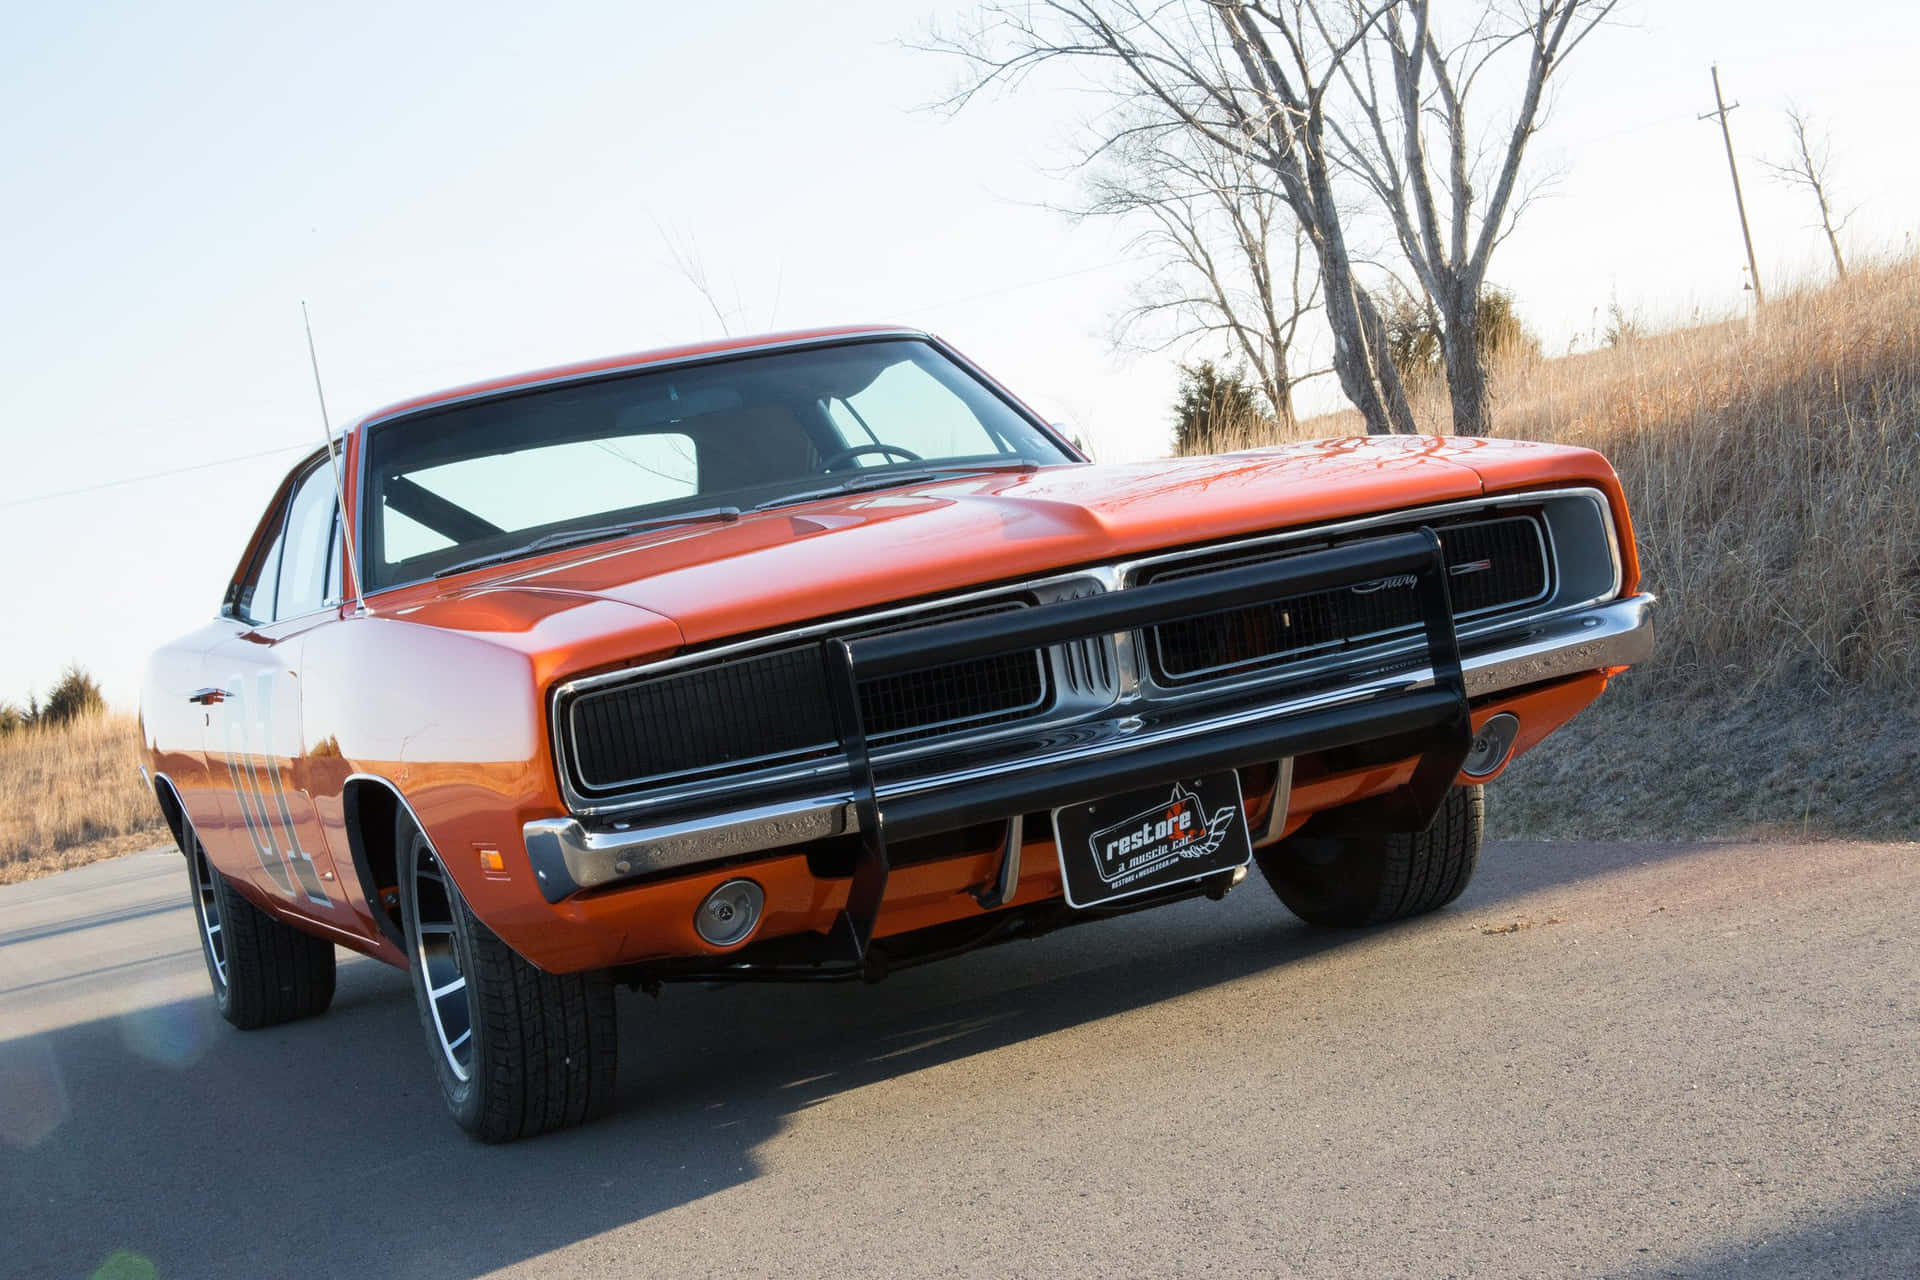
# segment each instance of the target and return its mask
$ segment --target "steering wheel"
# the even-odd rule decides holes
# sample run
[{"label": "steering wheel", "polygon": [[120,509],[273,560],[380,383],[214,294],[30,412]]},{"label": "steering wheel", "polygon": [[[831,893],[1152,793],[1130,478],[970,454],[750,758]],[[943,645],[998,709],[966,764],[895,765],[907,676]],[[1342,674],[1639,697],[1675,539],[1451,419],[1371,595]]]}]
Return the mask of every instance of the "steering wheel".
[{"label": "steering wheel", "polygon": [[862,456],[878,454],[894,457],[907,461],[924,461],[923,456],[903,447],[880,443],[874,443],[845,448],[821,460],[820,471],[826,473]]}]

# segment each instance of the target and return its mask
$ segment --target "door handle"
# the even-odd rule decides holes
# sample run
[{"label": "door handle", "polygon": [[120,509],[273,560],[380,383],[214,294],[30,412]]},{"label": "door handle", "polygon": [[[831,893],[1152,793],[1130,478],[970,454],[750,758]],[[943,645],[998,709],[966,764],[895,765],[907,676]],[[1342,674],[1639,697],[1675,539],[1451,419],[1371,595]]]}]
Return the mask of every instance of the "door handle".
[{"label": "door handle", "polygon": [[189,702],[201,705],[210,705],[220,703],[232,696],[229,691],[215,687],[208,687],[196,691],[188,696]]}]

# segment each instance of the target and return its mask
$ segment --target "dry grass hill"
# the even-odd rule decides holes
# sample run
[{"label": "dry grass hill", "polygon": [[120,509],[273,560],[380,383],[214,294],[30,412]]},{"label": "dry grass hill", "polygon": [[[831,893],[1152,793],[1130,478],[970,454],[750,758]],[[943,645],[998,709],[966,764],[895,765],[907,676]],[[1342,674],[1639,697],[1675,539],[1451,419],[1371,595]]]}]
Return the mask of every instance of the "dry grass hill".
[{"label": "dry grass hill", "polygon": [[142,757],[136,718],[128,714],[90,713],[66,722],[17,728],[0,736],[0,885],[106,857],[163,844],[168,840],[157,807],[137,771]]},{"label": "dry grass hill", "polygon": [[[1601,449],[1620,472],[1634,511],[1646,586],[1662,597],[1657,661],[1627,677],[1546,749],[1518,763],[1489,801],[1499,835],[1659,837],[1766,830],[1782,834],[1920,836],[1920,260],[1910,257],[1775,299],[1754,322],[1726,322],[1630,339],[1596,353],[1533,362],[1499,371],[1496,435],[1570,442]],[[1357,414],[1337,414],[1300,424],[1305,437],[1359,430]],[[1443,430],[1448,416],[1443,392],[1416,405],[1423,425]]]}]

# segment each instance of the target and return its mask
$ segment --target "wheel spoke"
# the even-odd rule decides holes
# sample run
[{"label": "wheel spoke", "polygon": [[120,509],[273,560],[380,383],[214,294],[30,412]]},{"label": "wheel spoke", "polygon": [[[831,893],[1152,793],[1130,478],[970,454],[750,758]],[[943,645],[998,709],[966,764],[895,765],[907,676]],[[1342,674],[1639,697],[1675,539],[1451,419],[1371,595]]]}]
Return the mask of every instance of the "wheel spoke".
[{"label": "wheel spoke", "polygon": [[458,931],[454,914],[461,908],[458,892],[422,839],[417,839],[408,859],[412,878],[411,948],[439,1048],[451,1072],[461,1081],[469,1080],[473,1015],[465,991],[467,984],[454,936]]}]

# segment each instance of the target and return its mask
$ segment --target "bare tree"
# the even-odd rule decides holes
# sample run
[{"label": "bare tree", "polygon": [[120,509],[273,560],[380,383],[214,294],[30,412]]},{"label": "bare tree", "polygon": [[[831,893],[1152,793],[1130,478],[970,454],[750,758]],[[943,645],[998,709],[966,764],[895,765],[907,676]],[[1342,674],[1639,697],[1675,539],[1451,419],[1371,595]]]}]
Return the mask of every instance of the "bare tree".
[{"label": "bare tree", "polygon": [[1141,227],[1128,244],[1130,254],[1154,264],[1131,306],[1116,322],[1116,340],[1148,351],[1218,339],[1245,362],[1277,422],[1289,428],[1295,423],[1294,387],[1330,369],[1299,369],[1293,354],[1302,321],[1318,307],[1319,281],[1307,240],[1284,203],[1259,183],[1246,158],[1175,131],[1130,131],[1085,184],[1088,200],[1074,216],[1114,218]]},{"label": "bare tree", "polygon": [[1846,270],[1837,237],[1851,216],[1851,210],[1836,219],[1829,200],[1829,180],[1831,160],[1831,139],[1825,132],[1813,135],[1810,113],[1790,103],[1786,111],[1795,146],[1795,155],[1786,162],[1761,161],[1763,165],[1779,180],[1806,188],[1814,197],[1820,213],[1820,224],[1826,235],[1839,278],[1846,279]]},{"label": "bare tree", "polygon": [[[1545,87],[1552,72],[1612,9],[1616,0],[1485,0],[1477,23],[1460,43],[1444,47],[1433,29],[1427,0],[994,0],[975,29],[934,45],[967,58],[973,77],[951,102],[958,107],[989,84],[1017,82],[1049,62],[1068,60],[1104,68],[1109,90],[1156,105],[1162,129],[1181,129],[1255,166],[1293,215],[1317,259],[1340,385],[1373,432],[1415,430],[1377,303],[1356,275],[1349,223],[1355,186],[1385,212],[1401,249],[1441,318],[1456,432],[1484,435],[1489,416],[1486,372],[1476,337],[1477,303],[1492,252],[1528,202],[1519,180],[1525,150],[1542,117]],[[1477,80],[1510,49],[1525,53],[1525,76],[1510,123],[1490,142],[1473,134],[1467,107]],[[1428,158],[1437,143],[1444,167]],[[1477,184],[1491,179],[1483,200]]]},{"label": "bare tree", "polygon": [[[718,295],[709,278],[704,260],[691,234],[686,234],[684,238],[673,235],[655,218],[655,229],[667,251],[675,270],[704,300],[713,314],[723,336],[731,336],[732,329],[728,319],[729,311],[721,306]],[[737,314],[741,309],[737,301],[731,310]]]},{"label": "bare tree", "polygon": [[[1430,0],[1404,0],[1379,16],[1375,39],[1362,42],[1340,68],[1357,107],[1351,120],[1331,125],[1343,148],[1341,159],[1371,192],[1391,222],[1402,253],[1439,319],[1454,432],[1482,436],[1490,427],[1490,403],[1480,327],[1481,297],[1491,256],[1532,198],[1520,182],[1525,149],[1540,123],[1548,78],[1611,11],[1616,0],[1532,0],[1486,4],[1462,40],[1446,45],[1433,25]],[[1487,72],[1510,55],[1525,67],[1519,96],[1504,134],[1484,141],[1475,136],[1469,116],[1471,94]]]},{"label": "bare tree", "polygon": [[1342,62],[1395,0],[1089,0],[992,0],[977,23],[953,37],[934,36],[929,46],[965,58],[970,78],[946,104],[957,109],[989,86],[1016,83],[1046,65],[1065,61],[1099,69],[1109,92],[1153,109],[1147,125],[1123,124],[1093,147],[1096,155],[1132,132],[1187,131],[1198,142],[1240,157],[1261,171],[1266,184],[1291,212],[1317,260],[1336,376],[1373,433],[1414,432],[1413,416],[1387,350],[1383,318],[1354,271],[1336,181],[1340,169],[1329,147],[1327,97],[1340,83]]}]

